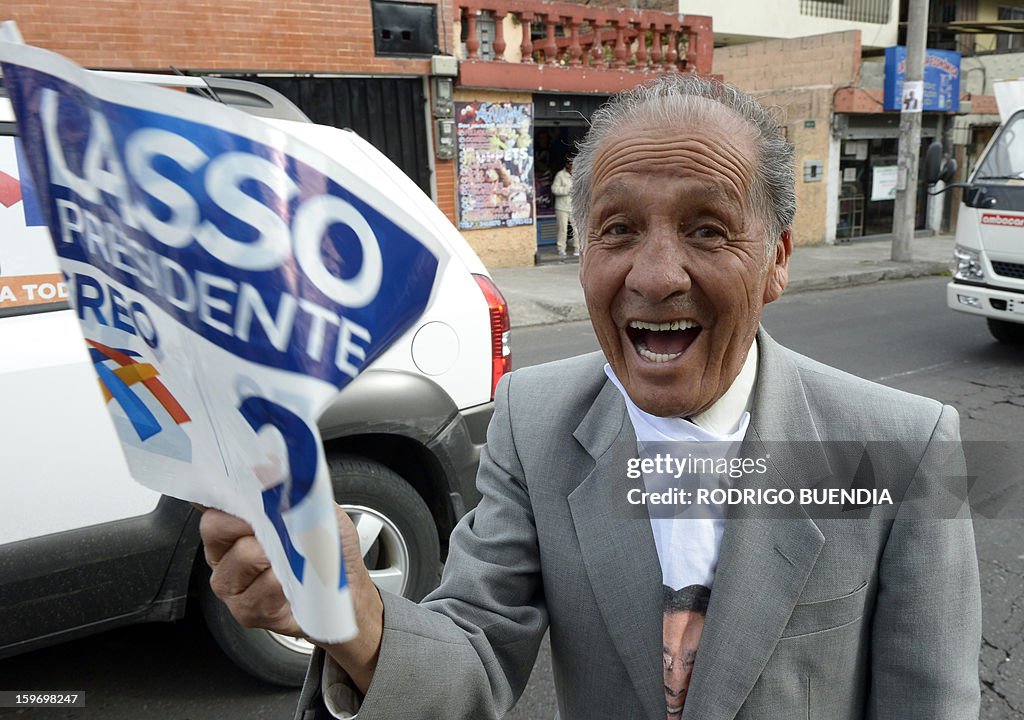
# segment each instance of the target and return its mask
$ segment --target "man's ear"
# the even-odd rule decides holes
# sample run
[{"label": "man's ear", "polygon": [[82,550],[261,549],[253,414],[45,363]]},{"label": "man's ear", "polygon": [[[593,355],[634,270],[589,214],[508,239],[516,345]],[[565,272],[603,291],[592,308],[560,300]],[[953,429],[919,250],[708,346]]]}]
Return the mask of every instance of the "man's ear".
[{"label": "man's ear", "polygon": [[788,283],[788,263],[793,248],[790,228],[786,228],[780,235],[775,244],[775,255],[767,270],[767,280],[763,300],[766,304],[778,299],[783,293]]}]

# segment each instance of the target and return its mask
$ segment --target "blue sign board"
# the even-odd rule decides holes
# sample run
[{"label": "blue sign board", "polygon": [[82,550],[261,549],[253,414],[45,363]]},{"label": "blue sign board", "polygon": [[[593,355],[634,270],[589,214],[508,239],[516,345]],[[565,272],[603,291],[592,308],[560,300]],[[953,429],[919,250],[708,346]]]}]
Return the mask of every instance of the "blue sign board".
[{"label": "blue sign board", "polygon": [[[924,92],[923,111],[955,112],[959,111],[960,80],[960,54],[952,51],[927,49],[924,70]],[[885,56],[884,110],[900,110],[905,76],[906,50],[904,46],[886,48]]]}]

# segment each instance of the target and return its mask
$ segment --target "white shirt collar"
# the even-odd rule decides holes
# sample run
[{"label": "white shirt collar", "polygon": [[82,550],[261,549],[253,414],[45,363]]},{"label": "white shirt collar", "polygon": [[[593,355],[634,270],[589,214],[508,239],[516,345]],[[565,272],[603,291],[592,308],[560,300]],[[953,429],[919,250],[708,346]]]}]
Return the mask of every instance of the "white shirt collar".
[{"label": "white shirt collar", "polygon": [[638,440],[675,440],[689,438],[700,440],[713,440],[745,434],[757,376],[758,360],[758,348],[756,338],[750,348],[741,370],[726,392],[707,410],[689,419],[674,417],[665,418],[652,415],[637,407],[628,395],[609,364],[605,363],[605,372],[622,395],[635,425],[641,424],[645,426],[643,434],[652,433],[654,437],[640,437],[641,429],[637,426]]}]

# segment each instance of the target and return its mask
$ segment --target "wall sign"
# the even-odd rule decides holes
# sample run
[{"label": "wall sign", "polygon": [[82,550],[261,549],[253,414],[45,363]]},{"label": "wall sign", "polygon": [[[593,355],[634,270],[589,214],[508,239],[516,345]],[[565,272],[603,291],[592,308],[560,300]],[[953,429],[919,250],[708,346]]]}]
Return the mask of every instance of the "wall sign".
[{"label": "wall sign", "polygon": [[475,229],[532,224],[534,215],[533,151],[533,109],[531,104],[479,102],[458,102],[456,106],[458,225],[460,229]]},{"label": "wall sign", "polygon": [[[906,48],[901,46],[886,48],[885,56],[884,109],[891,110],[955,112],[959,111],[960,80],[960,54],[952,51],[926,49],[923,88],[922,92],[915,92],[916,88],[904,88],[906,60]],[[909,103],[908,107],[904,108],[904,103]]]},{"label": "wall sign", "polygon": [[874,201],[894,200],[896,196],[898,177],[898,166],[885,166],[883,167],[874,167],[872,174],[872,188],[870,201]]}]

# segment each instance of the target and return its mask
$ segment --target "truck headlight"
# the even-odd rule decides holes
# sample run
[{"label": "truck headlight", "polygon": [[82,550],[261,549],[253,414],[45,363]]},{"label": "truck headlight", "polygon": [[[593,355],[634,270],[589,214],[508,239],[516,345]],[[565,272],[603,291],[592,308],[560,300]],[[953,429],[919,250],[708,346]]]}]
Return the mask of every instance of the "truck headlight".
[{"label": "truck headlight", "polygon": [[962,247],[958,245],[954,247],[951,269],[954,278],[963,280],[974,281],[980,281],[984,280],[984,271],[981,262],[979,252]]}]

